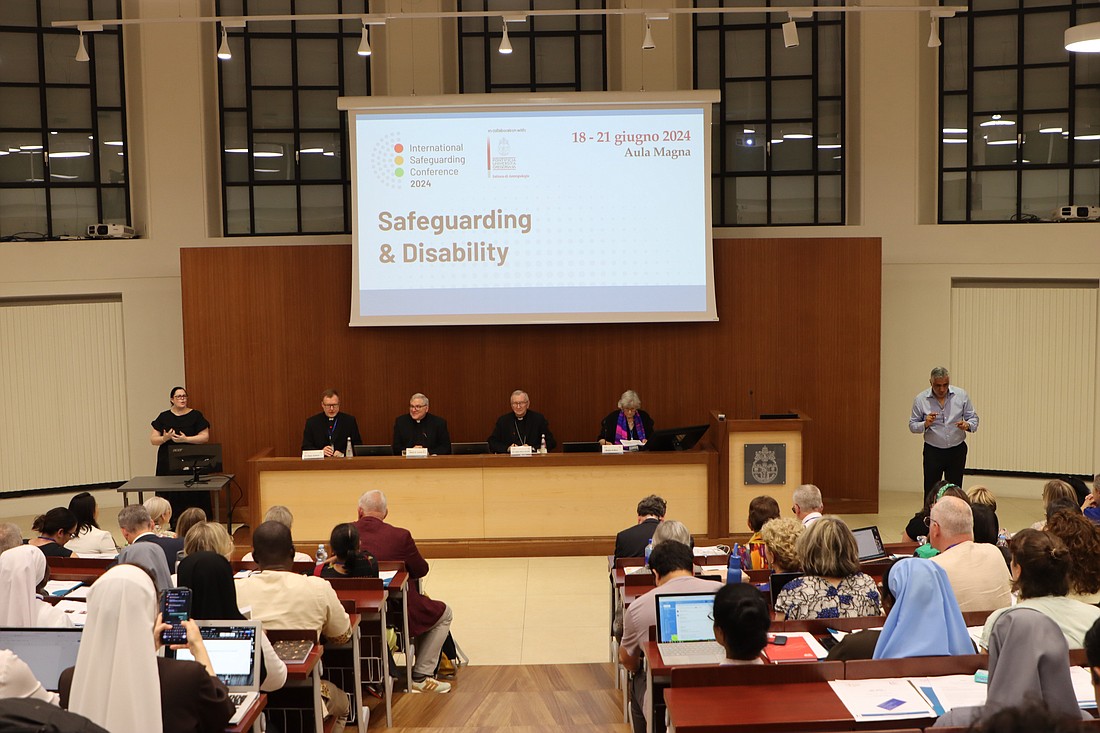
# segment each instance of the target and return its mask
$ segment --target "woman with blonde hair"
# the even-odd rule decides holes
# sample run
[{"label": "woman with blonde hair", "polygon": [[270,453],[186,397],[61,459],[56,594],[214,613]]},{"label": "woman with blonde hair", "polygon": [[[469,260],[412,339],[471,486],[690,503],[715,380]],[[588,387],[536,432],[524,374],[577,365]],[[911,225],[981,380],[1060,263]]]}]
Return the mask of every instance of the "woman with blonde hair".
[{"label": "woman with blonde hair", "polygon": [[234,544],[224,525],[216,522],[201,522],[191,527],[184,539],[184,555],[188,556],[201,551],[213,552],[231,560],[234,548]]},{"label": "woman with blonde hair", "polygon": [[154,522],[154,531],[158,536],[173,538],[177,535],[170,530],[170,523],[172,516],[172,507],[168,500],[159,496],[153,496],[145,501],[143,505]]},{"label": "woman with blonde hair", "polygon": [[[1045,515],[1050,506],[1056,501],[1061,500],[1071,503],[1075,506],[1078,506],[1077,495],[1071,485],[1064,481],[1057,479],[1046,481],[1043,488],[1042,495]],[[1031,524],[1031,528],[1037,530],[1043,530],[1048,522],[1044,519]]]},{"label": "woman with blonde hair", "polygon": [[805,575],[790,582],[777,595],[775,608],[789,619],[827,618],[873,616],[882,614],[881,598],[875,581],[860,570],[858,551],[855,536],[840,518],[827,516],[812,523],[797,541],[796,548]]},{"label": "woman with blonde hair", "polygon": [[763,525],[760,531],[760,537],[764,544],[767,563],[774,573],[797,572],[803,568],[796,549],[796,543],[806,528],[801,522],[792,517],[782,517],[770,520]]}]

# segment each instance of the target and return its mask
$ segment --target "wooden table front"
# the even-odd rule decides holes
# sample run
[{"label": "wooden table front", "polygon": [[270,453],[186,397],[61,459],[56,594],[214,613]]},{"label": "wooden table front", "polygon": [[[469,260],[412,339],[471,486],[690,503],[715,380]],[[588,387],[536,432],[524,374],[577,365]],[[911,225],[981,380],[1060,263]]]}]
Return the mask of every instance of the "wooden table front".
[{"label": "wooden table front", "polygon": [[[664,693],[670,724],[669,733],[722,733],[730,731],[831,731],[852,730],[856,724],[852,715],[826,682],[809,683],[777,684],[765,687],[693,688],[668,688]],[[728,704],[715,705],[717,689],[728,690]]]}]

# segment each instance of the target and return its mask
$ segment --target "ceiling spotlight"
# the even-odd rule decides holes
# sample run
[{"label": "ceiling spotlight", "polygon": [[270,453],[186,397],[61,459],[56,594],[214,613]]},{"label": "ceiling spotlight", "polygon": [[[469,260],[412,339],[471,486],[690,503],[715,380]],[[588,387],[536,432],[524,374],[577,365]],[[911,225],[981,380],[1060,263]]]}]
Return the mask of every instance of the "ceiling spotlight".
[{"label": "ceiling spotlight", "polygon": [[651,32],[651,28],[648,20],[646,23],[646,28],[642,45],[642,50],[648,50],[655,49],[655,44]]},{"label": "ceiling spotlight", "polygon": [[930,19],[930,33],[927,44],[928,48],[936,48],[942,46],[942,42],[940,38],[939,29],[939,19],[933,14]]},{"label": "ceiling spotlight", "polygon": [[372,51],[369,42],[368,29],[368,25],[364,22],[362,29],[361,42],[356,53],[360,56],[366,57],[371,55]]},{"label": "ceiling spotlight", "polygon": [[1081,53],[1100,53],[1100,22],[1092,22],[1070,27],[1064,33],[1064,43],[1067,51]]},{"label": "ceiling spotlight", "polygon": [[217,54],[217,58],[221,60],[232,60],[232,53],[229,45],[227,29],[223,23],[221,42]]},{"label": "ceiling spotlight", "polygon": [[787,48],[797,47],[800,44],[796,23],[793,19],[787,22],[782,24],[782,30],[784,45]]},{"label": "ceiling spotlight", "polygon": [[74,59],[78,62],[89,62],[90,58],[85,45],[84,32],[80,30],[78,48]]},{"label": "ceiling spotlight", "polygon": [[503,33],[501,42],[498,49],[500,54],[511,54],[513,50],[510,42],[508,32],[507,19],[502,20],[503,28]]}]

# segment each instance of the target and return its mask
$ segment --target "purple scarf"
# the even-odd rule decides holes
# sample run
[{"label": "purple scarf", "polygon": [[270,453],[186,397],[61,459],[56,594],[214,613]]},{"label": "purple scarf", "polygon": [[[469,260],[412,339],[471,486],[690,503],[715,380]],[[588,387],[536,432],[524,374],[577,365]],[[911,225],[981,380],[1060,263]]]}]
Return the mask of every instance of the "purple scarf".
[{"label": "purple scarf", "polygon": [[[614,444],[621,444],[623,440],[630,440],[630,432],[628,428],[626,416],[621,409],[617,421]],[[646,440],[644,425],[641,419],[639,410],[635,415],[635,433],[638,440],[642,441]]]}]

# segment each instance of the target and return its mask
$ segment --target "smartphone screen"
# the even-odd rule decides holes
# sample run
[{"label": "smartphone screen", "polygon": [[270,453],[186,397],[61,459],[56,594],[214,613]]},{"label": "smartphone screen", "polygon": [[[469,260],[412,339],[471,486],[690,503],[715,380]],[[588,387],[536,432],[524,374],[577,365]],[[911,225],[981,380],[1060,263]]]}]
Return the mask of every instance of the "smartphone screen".
[{"label": "smartphone screen", "polygon": [[161,641],[165,644],[186,644],[186,630],[181,623],[189,618],[191,603],[191,590],[185,587],[165,589],[161,594],[161,614],[163,622],[171,625],[172,627],[161,632]]}]

